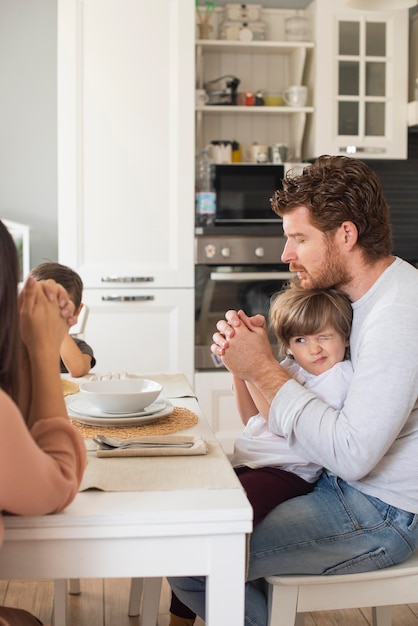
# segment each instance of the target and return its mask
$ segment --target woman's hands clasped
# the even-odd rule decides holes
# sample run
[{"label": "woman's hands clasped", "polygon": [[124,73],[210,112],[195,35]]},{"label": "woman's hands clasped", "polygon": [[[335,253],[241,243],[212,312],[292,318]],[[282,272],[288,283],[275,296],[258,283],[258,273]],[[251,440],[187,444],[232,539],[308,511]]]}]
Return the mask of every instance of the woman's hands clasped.
[{"label": "woman's hands clasped", "polygon": [[75,323],[74,312],[74,305],[69,298],[68,294],[64,288],[52,280],[38,282],[30,277],[26,282],[19,296],[20,331],[22,340],[29,352],[34,349],[46,350],[49,348],[55,352],[58,360],[60,346],[70,326]]}]

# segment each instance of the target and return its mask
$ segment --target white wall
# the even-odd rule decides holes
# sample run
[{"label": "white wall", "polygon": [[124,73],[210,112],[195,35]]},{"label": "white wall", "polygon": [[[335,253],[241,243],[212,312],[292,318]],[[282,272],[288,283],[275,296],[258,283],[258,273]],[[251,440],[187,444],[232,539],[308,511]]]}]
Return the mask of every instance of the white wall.
[{"label": "white wall", "polygon": [[47,259],[57,260],[57,214],[56,83],[56,23],[57,11],[56,0],[0,0],[0,217],[31,225],[31,266]]}]

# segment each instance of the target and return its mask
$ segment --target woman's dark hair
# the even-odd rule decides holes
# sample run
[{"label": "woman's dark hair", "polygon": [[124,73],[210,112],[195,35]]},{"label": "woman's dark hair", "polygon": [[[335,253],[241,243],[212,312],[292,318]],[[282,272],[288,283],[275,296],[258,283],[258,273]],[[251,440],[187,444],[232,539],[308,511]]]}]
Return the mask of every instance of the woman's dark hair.
[{"label": "woman's dark hair", "polygon": [[291,169],[283,181],[283,190],[276,191],[271,201],[273,211],[282,216],[299,206],[308,208],[311,224],[323,232],[331,235],[345,220],[354,223],[358,231],[358,244],[362,249],[365,259],[371,261],[386,257],[392,253],[392,232],[389,209],[384,197],[379,178],[375,172],[361,160],[342,156],[329,156],[323,155],[316,160],[313,165],[306,167],[301,175],[292,177]]},{"label": "woman's dark hair", "polygon": [[13,239],[4,224],[0,221],[0,340],[0,387],[16,401],[18,397],[18,383],[19,333],[18,322],[17,289],[19,273],[19,263],[17,249]]}]

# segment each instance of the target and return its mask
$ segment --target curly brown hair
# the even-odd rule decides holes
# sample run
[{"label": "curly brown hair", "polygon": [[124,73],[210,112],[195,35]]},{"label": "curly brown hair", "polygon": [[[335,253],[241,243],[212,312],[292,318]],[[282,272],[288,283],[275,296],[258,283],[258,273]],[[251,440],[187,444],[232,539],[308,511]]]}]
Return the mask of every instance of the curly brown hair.
[{"label": "curly brown hair", "polygon": [[348,157],[322,155],[310,166],[305,167],[302,174],[293,177],[290,169],[283,182],[283,190],[277,190],[271,200],[271,205],[274,212],[282,216],[299,206],[308,208],[311,224],[324,233],[331,234],[346,220],[354,223],[358,232],[358,244],[362,249],[365,259],[372,262],[390,255],[392,251],[392,231],[389,208],[384,197],[380,181],[376,173],[362,161]]}]

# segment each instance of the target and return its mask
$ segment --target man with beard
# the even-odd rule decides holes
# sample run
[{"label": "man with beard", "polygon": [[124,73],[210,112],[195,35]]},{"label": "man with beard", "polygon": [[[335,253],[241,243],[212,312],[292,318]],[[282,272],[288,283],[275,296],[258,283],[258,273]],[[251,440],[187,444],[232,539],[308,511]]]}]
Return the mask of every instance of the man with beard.
[{"label": "man with beard", "polygon": [[[217,324],[212,350],[233,374],[255,386],[270,405],[268,420],[270,431],[285,436],[292,451],[326,468],[312,492],[280,504],[260,523],[252,534],[246,594],[246,625],[265,626],[267,622],[267,602],[264,593],[253,581],[267,576],[293,574],[333,575],[377,570],[407,559],[418,544],[418,339],[418,271],[411,264],[392,256],[391,228],[388,209],[378,177],[364,162],[346,157],[322,156],[300,176],[286,178],[272,200],[273,210],[283,217],[283,227],[287,242],[282,256],[303,288],[338,288],[350,298],[353,308],[353,321],[350,346],[354,375],[342,410],[334,410],[289,376],[274,358],[262,316],[247,317],[243,311],[230,311]],[[204,578],[170,578],[170,583],[178,597],[204,619],[205,615],[205,587]]]}]

